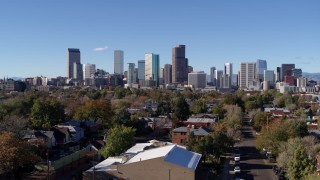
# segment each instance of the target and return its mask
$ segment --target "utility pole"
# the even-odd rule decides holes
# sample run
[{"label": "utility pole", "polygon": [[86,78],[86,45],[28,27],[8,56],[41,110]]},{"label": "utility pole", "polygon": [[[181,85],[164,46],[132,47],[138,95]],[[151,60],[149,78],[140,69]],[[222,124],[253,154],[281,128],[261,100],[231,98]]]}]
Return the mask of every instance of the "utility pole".
[{"label": "utility pole", "polygon": [[49,149],[47,149],[47,179],[50,180],[50,172],[49,174],[50,169],[49,158]]}]

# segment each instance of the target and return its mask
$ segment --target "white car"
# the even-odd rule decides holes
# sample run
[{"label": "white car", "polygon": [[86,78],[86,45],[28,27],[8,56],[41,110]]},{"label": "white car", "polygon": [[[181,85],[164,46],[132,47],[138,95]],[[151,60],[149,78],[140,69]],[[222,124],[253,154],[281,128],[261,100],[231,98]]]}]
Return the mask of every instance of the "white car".
[{"label": "white car", "polygon": [[234,171],[234,173],[241,173],[240,167],[239,166],[235,166]]},{"label": "white car", "polygon": [[235,154],[234,157],[234,161],[240,161],[240,154]]}]

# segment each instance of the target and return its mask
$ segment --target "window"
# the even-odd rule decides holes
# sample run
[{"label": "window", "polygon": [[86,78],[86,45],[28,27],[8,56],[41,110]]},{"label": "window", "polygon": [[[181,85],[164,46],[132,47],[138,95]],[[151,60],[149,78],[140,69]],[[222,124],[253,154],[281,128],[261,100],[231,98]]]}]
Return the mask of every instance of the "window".
[{"label": "window", "polygon": [[180,139],[180,143],[183,143],[183,139]]}]

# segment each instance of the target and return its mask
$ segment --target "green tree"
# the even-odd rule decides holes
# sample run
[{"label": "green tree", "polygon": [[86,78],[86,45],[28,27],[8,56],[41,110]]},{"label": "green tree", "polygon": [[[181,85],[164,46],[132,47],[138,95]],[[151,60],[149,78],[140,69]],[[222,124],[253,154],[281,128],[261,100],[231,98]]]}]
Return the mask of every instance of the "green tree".
[{"label": "green tree", "polygon": [[258,112],[254,117],[254,122],[253,127],[256,131],[260,132],[262,127],[267,124],[268,117],[267,113],[263,112]]},{"label": "green tree", "polygon": [[295,151],[293,157],[289,162],[289,179],[291,180],[301,179],[311,174],[315,171],[315,168],[314,161],[310,159],[309,158],[304,147],[300,144]]},{"label": "green tree", "polygon": [[83,105],[78,108],[77,109],[75,114],[74,119],[79,120],[93,120],[102,124],[109,127],[112,125],[111,118],[113,114],[110,103],[107,101],[100,99],[98,100],[87,100]]},{"label": "green tree", "polygon": [[186,121],[190,114],[189,105],[186,101],[184,97],[180,94],[179,93],[178,97],[175,97],[173,101],[173,105],[172,105],[174,113],[174,118],[177,120],[181,120]]},{"label": "green tree", "polygon": [[110,156],[117,156],[124,152],[131,147],[134,143],[134,141],[135,129],[134,129],[130,127],[125,127],[124,125],[120,125],[113,128],[109,129],[106,139],[106,146],[102,148],[101,153],[102,154],[104,158],[106,158]]},{"label": "green tree", "polygon": [[32,127],[37,128],[49,128],[63,121],[65,113],[64,114],[64,109],[63,105],[59,102],[55,100],[46,100],[38,99],[33,105],[31,111],[31,123]]},{"label": "green tree", "polygon": [[200,99],[199,99],[193,102],[192,106],[191,107],[191,111],[196,114],[201,113],[206,113],[208,108],[207,109],[206,103],[207,105],[207,100],[203,98],[202,98]]},{"label": "green tree", "polygon": [[225,115],[226,111],[227,112],[223,107],[221,104],[219,105],[215,105],[213,108],[213,113],[218,115],[218,119],[224,119]]},{"label": "green tree", "polygon": [[193,150],[195,145],[196,145],[196,141],[195,136],[193,131],[191,132],[190,133],[188,139],[187,148],[190,152],[191,151]]}]

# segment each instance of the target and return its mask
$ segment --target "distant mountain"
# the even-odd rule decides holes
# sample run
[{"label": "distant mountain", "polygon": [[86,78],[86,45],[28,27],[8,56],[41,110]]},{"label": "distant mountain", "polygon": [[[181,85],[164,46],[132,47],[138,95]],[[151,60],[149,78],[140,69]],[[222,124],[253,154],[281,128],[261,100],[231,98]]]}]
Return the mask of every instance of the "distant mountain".
[{"label": "distant mountain", "polygon": [[12,79],[16,81],[19,80],[24,80],[26,78],[18,77],[8,77],[8,79]]},{"label": "distant mountain", "polygon": [[313,80],[319,82],[320,82],[320,73],[313,73],[303,72],[302,74],[304,75],[302,76],[308,78],[308,80]]}]

